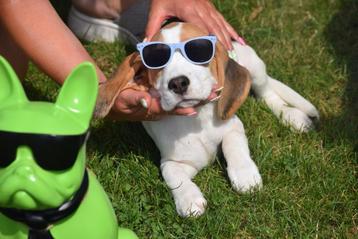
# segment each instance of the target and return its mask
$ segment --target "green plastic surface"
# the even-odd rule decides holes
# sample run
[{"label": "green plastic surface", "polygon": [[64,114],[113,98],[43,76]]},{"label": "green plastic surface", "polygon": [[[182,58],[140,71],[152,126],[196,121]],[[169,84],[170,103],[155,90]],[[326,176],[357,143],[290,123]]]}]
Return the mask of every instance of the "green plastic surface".
[{"label": "green plastic surface", "polygon": [[[95,67],[88,61],[77,66],[68,77],[62,87],[55,103],[43,102],[31,102],[27,98],[21,84],[13,70],[6,60],[0,56],[0,130],[18,133],[27,133],[61,135],[75,135],[83,133],[88,130],[97,97],[98,83]],[[86,149],[85,144],[79,151],[75,163],[71,168],[60,171],[47,171],[40,167],[36,162],[30,147],[22,145],[17,148],[16,159],[6,168],[0,168],[0,207],[37,210],[57,207],[69,200],[78,189],[82,181],[85,169]],[[81,204],[75,213],[56,223],[51,228],[51,234],[57,239],[115,239],[119,238],[126,239],[134,239],[138,237],[130,230],[118,228],[114,211],[106,194],[91,171],[89,177],[89,188]],[[12,220],[0,213],[0,239],[27,239],[28,229],[26,225]]]}]

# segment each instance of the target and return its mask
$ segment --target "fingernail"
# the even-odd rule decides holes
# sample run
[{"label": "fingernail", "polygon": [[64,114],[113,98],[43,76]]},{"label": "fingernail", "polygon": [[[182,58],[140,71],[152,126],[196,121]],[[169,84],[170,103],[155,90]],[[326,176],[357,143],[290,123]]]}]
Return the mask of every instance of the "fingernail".
[{"label": "fingernail", "polygon": [[143,40],[143,42],[147,42],[148,40],[148,38],[146,36]]},{"label": "fingernail", "polygon": [[140,104],[141,104],[143,108],[148,109],[148,105],[145,99],[143,98],[140,99]]},{"label": "fingernail", "polygon": [[197,115],[197,112],[195,111],[186,115],[187,116],[193,116]]},{"label": "fingernail", "polygon": [[241,45],[246,45],[246,44],[245,40],[241,37],[240,38],[239,36],[238,41]]},{"label": "fingernail", "polygon": [[214,91],[215,92],[217,93],[222,91],[224,88],[223,86],[219,88]]},{"label": "fingernail", "polygon": [[221,95],[218,96],[210,100],[210,102],[214,102],[218,101],[221,97]]}]

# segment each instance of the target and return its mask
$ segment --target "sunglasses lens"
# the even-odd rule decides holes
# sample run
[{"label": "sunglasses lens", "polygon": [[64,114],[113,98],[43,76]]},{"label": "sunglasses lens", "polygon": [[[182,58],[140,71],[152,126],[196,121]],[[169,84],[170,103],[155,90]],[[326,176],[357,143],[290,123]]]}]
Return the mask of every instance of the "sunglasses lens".
[{"label": "sunglasses lens", "polygon": [[16,158],[16,154],[17,148],[16,139],[10,134],[4,132],[0,132],[0,168],[4,168],[10,165]]},{"label": "sunglasses lens", "polygon": [[87,138],[88,132],[80,135],[58,136],[37,134],[19,133],[0,131],[0,169],[9,166],[16,158],[17,148],[22,145],[27,146],[31,149],[35,160],[39,166],[46,170],[65,170],[71,168],[74,164],[81,148],[84,144]]},{"label": "sunglasses lens", "polygon": [[209,61],[212,57],[214,53],[214,46],[210,40],[206,39],[195,39],[190,41],[185,44],[185,52],[188,58],[192,61],[196,63],[204,63]]},{"label": "sunglasses lens", "polygon": [[157,43],[155,44],[148,45],[143,48],[142,56],[143,54],[143,60],[147,66],[152,67],[161,67],[165,65],[169,60],[171,54],[171,50],[169,46],[165,44]]},{"label": "sunglasses lens", "polygon": [[41,168],[48,170],[65,170],[71,168],[74,164],[77,158],[80,149],[84,143],[85,135],[79,135],[77,136],[44,136],[43,141],[38,138],[37,142],[31,145],[33,150],[36,161]]}]

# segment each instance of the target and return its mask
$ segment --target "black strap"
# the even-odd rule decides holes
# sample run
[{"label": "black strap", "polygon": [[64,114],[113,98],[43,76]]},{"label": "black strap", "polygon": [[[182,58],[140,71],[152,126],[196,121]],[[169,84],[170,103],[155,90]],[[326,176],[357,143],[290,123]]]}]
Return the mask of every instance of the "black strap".
[{"label": "black strap", "polygon": [[33,230],[31,229],[29,230],[28,239],[54,239],[54,237],[52,236],[50,231],[48,230],[38,231],[40,230]]},{"label": "black strap", "polygon": [[28,239],[54,239],[49,230],[51,225],[60,220],[65,218],[73,213],[77,210],[87,191],[89,182],[87,170],[86,170],[80,187],[70,201],[66,202],[60,206],[55,208],[48,209],[42,210],[24,210],[13,208],[4,208],[0,207],[0,212],[12,220],[20,222],[26,224],[29,228],[29,232]]}]

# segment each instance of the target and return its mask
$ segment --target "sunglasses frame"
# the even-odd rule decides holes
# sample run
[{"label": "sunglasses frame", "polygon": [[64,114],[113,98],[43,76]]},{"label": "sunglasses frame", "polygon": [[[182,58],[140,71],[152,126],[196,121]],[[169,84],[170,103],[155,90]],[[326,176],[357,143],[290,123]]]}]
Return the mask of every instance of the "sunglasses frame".
[{"label": "sunglasses frame", "polygon": [[[215,48],[217,40],[217,37],[213,35],[207,35],[209,36],[204,36],[192,38],[187,40],[183,42],[175,43],[167,43],[158,41],[152,42],[146,42],[138,43],[137,46],[137,50],[139,51],[141,58],[142,62],[147,68],[152,69],[159,69],[163,68],[168,65],[171,61],[173,56],[178,48],[180,52],[186,60],[193,64],[201,65],[209,63],[213,58],[215,54]],[[204,62],[195,62],[191,60],[190,60],[185,51],[185,45],[189,42],[193,41],[194,40],[199,40],[202,39],[208,40],[212,43],[213,51],[212,55],[209,60],[208,60]],[[143,51],[145,47],[150,45],[154,45],[157,44],[162,44],[167,45],[170,49],[170,56],[168,60],[164,65],[156,67],[149,66],[145,63],[143,55]]]},{"label": "sunglasses frame", "polygon": [[[0,137],[6,137],[10,141],[6,143],[11,145],[8,150],[12,149],[13,158],[6,161],[9,162],[5,165],[1,164],[0,169],[5,168],[11,165],[16,159],[17,152],[17,148],[21,146],[28,146],[31,150],[34,157],[34,161],[38,165],[45,170],[56,171],[65,170],[73,166],[77,158],[80,149],[87,141],[89,137],[89,131],[85,131],[84,133],[76,135],[53,135],[47,134],[25,133],[21,133],[5,131],[0,130]],[[69,146],[64,145],[64,143],[68,145],[71,144],[73,151],[69,153],[65,152],[61,156],[67,155],[67,156],[71,155],[73,158],[67,158],[63,160],[67,160],[61,167],[53,168],[54,164],[46,164],[47,160],[52,160],[54,159],[47,155],[45,160],[39,160],[44,158],[43,156],[39,157],[37,156],[42,153],[39,152],[39,148],[36,148],[37,144],[49,142],[56,141],[62,144],[64,149]],[[0,162],[2,159],[0,156]],[[58,166],[59,164],[55,165]]]}]

